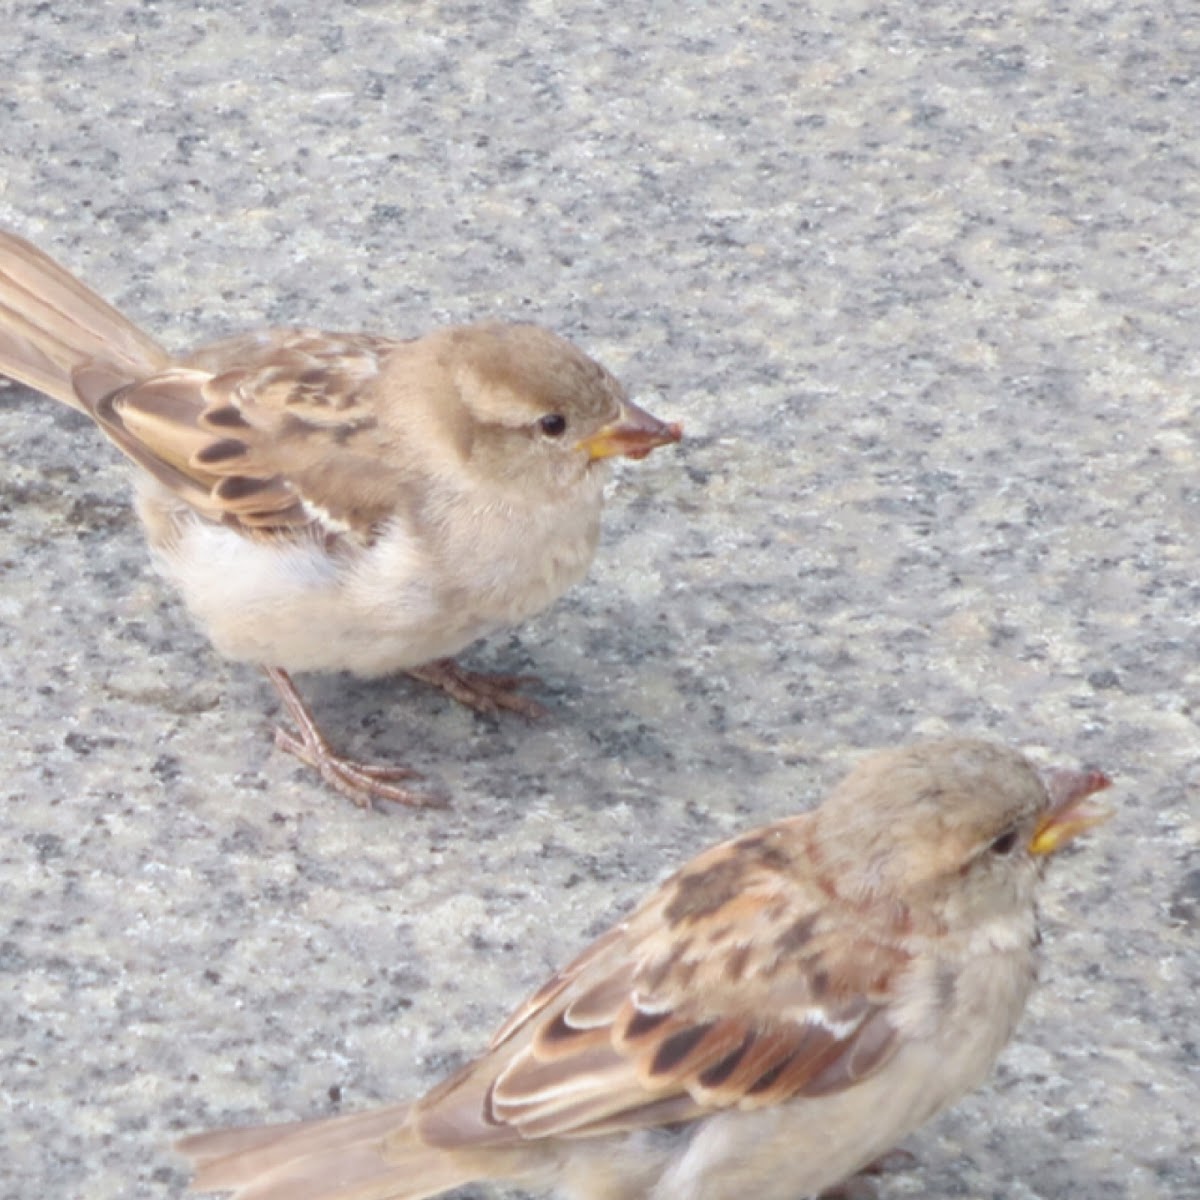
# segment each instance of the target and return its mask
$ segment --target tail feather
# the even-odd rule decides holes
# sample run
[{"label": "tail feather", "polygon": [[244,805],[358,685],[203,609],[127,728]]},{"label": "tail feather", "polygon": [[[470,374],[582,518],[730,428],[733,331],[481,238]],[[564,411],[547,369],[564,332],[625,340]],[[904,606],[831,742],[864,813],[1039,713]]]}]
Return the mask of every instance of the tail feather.
[{"label": "tail feather", "polygon": [[191,1136],[177,1143],[177,1149],[194,1160],[197,1170],[192,1186],[197,1191],[231,1191],[237,1200],[423,1200],[471,1181],[476,1176],[446,1152],[402,1135],[409,1106],[397,1105],[330,1119],[245,1129],[230,1129]]},{"label": "tail feather", "polygon": [[129,383],[167,367],[170,360],[166,350],[64,268],[28,242],[8,232],[0,231],[0,372],[76,408],[87,410],[73,387],[74,372],[90,364],[102,364]]}]

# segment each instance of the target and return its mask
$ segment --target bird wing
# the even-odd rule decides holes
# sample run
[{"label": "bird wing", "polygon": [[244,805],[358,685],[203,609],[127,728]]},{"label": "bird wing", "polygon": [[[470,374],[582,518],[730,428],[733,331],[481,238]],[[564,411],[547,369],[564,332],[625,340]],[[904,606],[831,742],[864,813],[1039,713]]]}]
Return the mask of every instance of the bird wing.
[{"label": "bird wing", "polygon": [[422,1139],[444,1147],[543,1137],[589,1137],[621,1130],[680,1123],[719,1109],[763,1107],[795,1097],[839,1092],[881,1068],[898,1044],[890,1004],[898,977],[910,959],[899,939],[864,921],[860,913],[831,897],[816,878],[797,873],[761,833],[711,849],[670,880],[626,922],[610,931],[536,993],[497,1034],[489,1053],[414,1106],[413,1120]]},{"label": "bird wing", "polygon": [[102,363],[86,363],[74,372],[75,392],[108,437],[129,457],[200,515],[264,537],[306,530],[333,535],[349,533],[365,538],[393,511],[395,495],[385,431],[381,431],[373,387],[384,359],[400,343],[366,335],[327,334],[304,330],[279,330],[216,344],[171,367],[130,384]]}]

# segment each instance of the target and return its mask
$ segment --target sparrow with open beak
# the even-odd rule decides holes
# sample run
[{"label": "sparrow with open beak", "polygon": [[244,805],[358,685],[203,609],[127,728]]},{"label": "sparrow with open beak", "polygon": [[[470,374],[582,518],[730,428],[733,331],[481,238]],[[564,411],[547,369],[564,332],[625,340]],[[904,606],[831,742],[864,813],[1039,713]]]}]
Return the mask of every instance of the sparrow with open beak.
[{"label": "sparrow with open beak", "polygon": [[0,233],[0,372],[86,413],[138,468],[137,508],[156,559],[221,654],[260,666],[276,686],[296,731],[278,730],[276,741],[361,805],[375,798],[418,804],[426,797],[401,782],[415,773],[401,766],[361,764],[337,753],[324,737],[289,676],[294,671],[349,671],[367,677],[407,670],[482,712],[509,709],[532,716],[542,709],[517,690],[524,679],[467,672],[451,659],[472,641],[538,613],[584,575],[596,551],[607,461],[617,455],[638,458],[681,437],[680,425],[663,423],[634,405],[614,376],[567,341],[538,326],[494,322],[441,329],[414,340],[283,328],[232,338],[175,358],[53,260],[13,234]]},{"label": "sparrow with open beak", "polygon": [[502,1179],[580,1200],[796,1200],[836,1185],[885,1153],[907,1134],[981,1081],[1013,1032],[1033,983],[1038,940],[1035,895],[1047,856],[1108,814],[1088,800],[1109,781],[1096,771],[1058,771],[1043,777],[1017,752],[988,742],[952,738],[886,751],[866,758],[815,811],[756,829],[699,855],[521,1005],[495,1035],[488,1051],[417,1102],[324,1120],[199,1134],[179,1144],[197,1165],[196,1190],[231,1190],[238,1200],[421,1200],[478,1179]]}]

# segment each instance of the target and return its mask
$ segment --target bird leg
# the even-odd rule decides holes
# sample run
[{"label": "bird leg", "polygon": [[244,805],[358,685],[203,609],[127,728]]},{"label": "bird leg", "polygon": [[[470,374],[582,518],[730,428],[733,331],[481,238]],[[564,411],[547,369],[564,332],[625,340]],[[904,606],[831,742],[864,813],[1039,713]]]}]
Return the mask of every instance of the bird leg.
[{"label": "bird leg", "polygon": [[460,666],[452,659],[443,657],[407,671],[410,676],[439,688],[456,700],[475,711],[487,714],[494,714],[502,710],[512,711],[532,719],[547,716],[547,710],[539,703],[521,694],[518,688],[538,685],[541,681],[535,676],[493,674],[471,671]]},{"label": "bird leg", "polygon": [[264,671],[278,692],[284,707],[299,731],[298,735],[278,726],[275,733],[276,745],[315,769],[324,781],[359,807],[368,807],[376,800],[384,800],[416,807],[437,806],[437,798],[397,785],[393,781],[420,777],[417,771],[399,766],[367,764],[339,755],[329,744],[287,672],[279,668],[265,667]]}]

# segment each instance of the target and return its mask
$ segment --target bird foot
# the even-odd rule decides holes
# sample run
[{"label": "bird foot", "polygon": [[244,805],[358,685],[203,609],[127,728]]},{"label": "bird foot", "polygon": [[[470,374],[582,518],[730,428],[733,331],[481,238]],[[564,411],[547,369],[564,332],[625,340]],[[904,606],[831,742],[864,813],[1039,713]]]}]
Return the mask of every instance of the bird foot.
[{"label": "bird foot", "polygon": [[276,745],[316,770],[325,782],[360,808],[371,807],[375,801],[387,801],[415,807],[443,807],[441,798],[397,784],[399,780],[420,778],[420,772],[397,765],[371,764],[360,762],[337,753],[325,738],[287,673],[277,668],[264,668],[265,672],[275,686],[286,710],[295,722],[298,734],[279,727],[275,733]]},{"label": "bird foot", "polygon": [[407,671],[410,676],[437,687],[462,704],[480,713],[495,714],[502,710],[512,711],[531,719],[547,716],[547,708],[518,691],[521,687],[538,685],[542,682],[535,676],[493,674],[471,671],[460,666],[452,659],[437,659]]},{"label": "bird foot", "polygon": [[371,807],[377,799],[417,807],[440,807],[444,804],[436,797],[420,791],[397,785],[395,781],[422,777],[416,770],[393,765],[363,763],[339,754],[321,737],[314,739],[296,735],[278,726],[275,733],[276,745],[316,770],[325,782],[360,808]]}]

